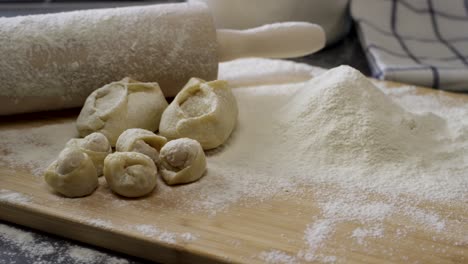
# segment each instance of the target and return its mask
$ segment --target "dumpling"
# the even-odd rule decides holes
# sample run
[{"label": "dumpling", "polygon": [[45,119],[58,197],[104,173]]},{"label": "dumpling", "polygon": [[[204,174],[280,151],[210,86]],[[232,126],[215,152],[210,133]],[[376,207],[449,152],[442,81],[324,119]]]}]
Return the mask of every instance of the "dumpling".
[{"label": "dumpling", "polygon": [[97,176],[102,176],[103,172],[103,166],[104,160],[106,156],[113,152],[110,144],[106,137],[101,133],[96,132],[91,134],[90,134],[84,138],[80,139],[81,138],[75,138],[71,139],[66,143],[66,147],[71,148],[76,148],[87,154],[93,162],[97,172]]},{"label": "dumpling", "polygon": [[195,140],[187,138],[182,138],[180,139],[172,140],[165,144],[161,150],[160,154],[161,164],[161,175],[165,182],[170,185],[194,182],[202,177],[206,169],[206,160],[204,152],[199,142]]},{"label": "dumpling", "polygon": [[82,197],[90,194],[98,187],[98,176],[92,160],[88,155],[75,148],[65,148],[59,155],[57,160],[52,163],[47,169],[44,176],[46,183],[57,192],[67,197]]},{"label": "dumpling", "polygon": [[157,168],[152,159],[145,155],[137,152],[116,152],[107,156],[104,162],[104,176],[111,190],[120,195],[127,197],[140,197],[148,194],[156,187],[157,172]]},{"label": "dumpling", "polygon": [[131,128],[133,129],[128,129],[120,135],[117,141],[116,146],[116,151],[123,152],[138,152],[144,154],[148,156],[154,161],[157,166],[159,166],[159,153],[161,149],[167,141],[166,137],[159,136],[150,131],[143,129],[135,128]]},{"label": "dumpling", "polygon": [[123,80],[111,83],[96,90],[88,97],[83,107],[77,120],[77,126],[80,136],[84,137],[94,132],[101,132],[107,137],[113,147],[115,146],[118,136],[128,128],[143,128],[154,132],[158,129],[162,113],[168,104],[158,84],[139,82],[126,77]]},{"label": "dumpling", "polygon": [[159,129],[160,134],[170,140],[185,137],[194,139],[198,141],[204,149],[211,149],[217,147],[225,142],[233,130],[237,121],[238,111],[236,100],[229,87],[226,81],[217,80],[217,81],[206,82],[200,79],[192,78],[177,95],[172,103],[163,112]]}]

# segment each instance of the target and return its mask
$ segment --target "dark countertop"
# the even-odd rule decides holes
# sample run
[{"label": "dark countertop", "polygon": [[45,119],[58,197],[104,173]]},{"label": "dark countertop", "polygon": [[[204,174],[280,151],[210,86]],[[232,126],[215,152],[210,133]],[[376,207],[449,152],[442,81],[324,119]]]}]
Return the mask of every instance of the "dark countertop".
[{"label": "dark countertop", "polygon": [[[2,237],[1,231],[0,234],[0,264],[21,263],[90,263],[90,259],[82,258],[75,258],[63,253],[72,248],[78,247],[83,248],[84,252],[91,252],[86,249],[93,250],[95,257],[93,261],[100,263],[136,263],[149,263],[146,261],[136,258],[78,242],[45,233],[28,228],[18,226],[14,224],[0,221],[0,230],[11,230],[11,228],[22,230],[21,236],[33,236],[35,244],[50,245],[55,249],[47,254],[35,254],[30,250],[31,246],[23,243],[12,243],[12,239],[7,237]],[[293,59],[295,61],[326,68],[332,68],[343,64],[347,64],[359,70],[368,76],[370,74],[369,67],[354,29],[352,29],[346,38],[330,46],[315,54],[304,57]],[[71,8],[50,8],[38,9],[38,8],[15,10],[11,8],[3,9],[0,3],[0,16],[10,16],[20,14],[41,13],[55,11],[69,10]],[[162,0],[158,2],[176,2],[178,1]]]},{"label": "dark countertop", "polygon": [[362,49],[354,27],[353,27],[345,38],[336,43],[326,47],[320,51],[311,55],[291,60],[325,68],[331,68],[343,65],[348,65],[357,69],[367,76],[371,75],[370,69],[363,50]]}]

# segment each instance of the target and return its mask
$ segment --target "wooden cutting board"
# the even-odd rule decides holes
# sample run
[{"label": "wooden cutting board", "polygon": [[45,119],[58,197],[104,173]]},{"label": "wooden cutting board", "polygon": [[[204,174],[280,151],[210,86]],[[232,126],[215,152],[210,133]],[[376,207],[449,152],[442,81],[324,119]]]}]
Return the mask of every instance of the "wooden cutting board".
[{"label": "wooden cutting board", "polygon": [[[155,261],[169,263],[202,263],[221,262],[252,263],[269,262],[273,263],[302,262],[298,255],[309,250],[305,240],[305,230],[311,223],[311,219],[320,215],[320,207],[314,199],[314,189],[289,200],[286,193],[268,200],[251,203],[238,203],[215,215],[183,210],[177,207],[177,201],[159,198],[155,195],[136,200],[124,199],[113,194],[106,186],[102,177],[100,186],[94,194],[88,197],[77,199],[62,198],[51,192],[40,177],[34,176],[27,169],[19,167],[15,168],[0,167],[0,212],[0,219],[113,250]],[[442,232],[436,228],[432,229],[424,228],[406,217],[397,215],[385,220],[385,232],[378,237],[367,236],[364,242],[351,238],[350,234],[359,227],[366,228],[366,223],[353,222],[339,223],[327,241],[314,250],[314,256],[310,260],[318,262],[369,263],[468,263],[468,206],[462,201],[455,201],[449,204],[427,203],[420,204],[419,208],[428,209],[446,217],[445,227]],[[42,113],[12,117],[1,117],[5,121],[0,124],[0,130],[15,128],[31,128],[46,124],[69,123],[75,121],[78,111],[65,111],[58,113]],[[468,96],[441,92],[419,87],[417,93],[456,97],[468,104]],[[401,227],[406,227],[405,235],[401,236]],[[401,84],[392,84],[397,87]]]}]

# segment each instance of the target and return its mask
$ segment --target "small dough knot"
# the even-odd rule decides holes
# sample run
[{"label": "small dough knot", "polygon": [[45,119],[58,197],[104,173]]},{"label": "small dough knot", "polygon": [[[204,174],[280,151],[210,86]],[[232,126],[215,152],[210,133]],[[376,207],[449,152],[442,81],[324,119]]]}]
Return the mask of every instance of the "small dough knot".
[{"label": "small dough knot", "polygon": [[115,193],[127,197],[140,197],[148,194],[155,188],[158,170],[153,161],[146,155],[136,152],[116,152],[107,156],[104,162],[104,175],[109,186]]},{"label": "small dough knot", "polygon": [[199,142],[195,140],[187,138],[180,138],[166,143],[162,148],[160,153],[161,167],[162,165],[161,175],[167,184],[171,185],[194,182],[202,177],[206,169],[206,160],[204,152]]},{"label": "small dough knot", "polygon": [[160,163],[159,153],[161,148],[166,144],[167,138],[157,135],[151,131],[139,128],[131,128],[123,132],[118,138],[116,144],[116,151],[121,152],[137,152],[145,155],[152,159],[158,167]]}]

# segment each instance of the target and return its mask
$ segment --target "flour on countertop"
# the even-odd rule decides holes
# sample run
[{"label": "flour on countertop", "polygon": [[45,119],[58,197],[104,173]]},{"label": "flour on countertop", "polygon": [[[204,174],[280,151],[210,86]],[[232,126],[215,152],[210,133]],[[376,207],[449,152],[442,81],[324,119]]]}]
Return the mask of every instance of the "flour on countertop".
[{"label": "flour on countertop", "polygon": [[101,253],[94,250],[78,246],[70,246],[66,253],[75,263],[82,264],[94,263],[117,264],[127,264],[128,262],[127,260],[120,258],[113,257],[106,254]]},{"label": "flour on countertop", "polygon": [[92,263],[115,264],[129,264],[130,262],[125,259],[113,256],[91,249],[75,245],[59,240],[51,242],[44,239],[41,235],[32,233],[24,230],[9,226],[0,223],[0,237],[1,241],[6,243],[2,248],[3,259],[7,259],[11,258],[12,264],[16,260],[17,254],[17,249],[20,249],[21,254],[27,258],[28,263],[37,264],[59,263],[82,264]]},{"label": "flour on countertop", "polygon": [[[321,212],[304,227],[304,248],[294,256],[278,251],[267,251],[256,257],[275,264],[285,260],[332,262],[342,259],[322,250],[333,239],[339,226],[349,223],[360,224],[348,232],[348,237],[356,246],[365,247],[372,241],[383,237],[396,241],[403,239],[416,228],[436,231],[435,239],[457,226],[461,219],[453,219],[449,214],[439,210],[422,209],[421,203],[429,201],[440,205],[467,201],[468,187],[468,107],[459,100],[442,94],[420,95],[413,86],[390,88],[378,82],[376,88],[358,73],[346,67],[337,68],[320,76],[321,69],[295,63],[260,59],[247,59],[220,64],[220,76],[240,87],[232,90],[239,104],[239,122],[231,137],[223,146],[207,152],[208,173],[196,183],[170,188],[158,180],[157,192],[150,199],[137,201],[141,210],[154,210],[156,199],[161,206],[166,202],[176,201],[181,210],[216,214],[236,203],[249,204],[268,200],[278,194],[287,193],[290,198],[313,192],[311,202],[319,206]],[[0,162],[13,162],[15,166],[25,164],[32,170],[46,167],[45,159],[55,156],[71,136],[61,135],[57,145],[42,148],[43,156],[21,156],[37,140],[48,141],[46,136],[53,128],[45,126],[28,130],[33,136],[26,145],[19,130],[0,130],[0,151],[7,146],[6,157],[0,157]],[[169,243],[188,236],[169,232],[151,225],[136,225],[129,228],[147,236]],[[385,224],[388,218],[401,216],[410,219],[408,226],[399,226],[392,230]],[[106,200],[111,208],[118,210],[135,203],[127,200],[117,200],[110,195]],[[269,76],[280,76],[282,84],[274,85],[264,79]],[[21,151],[14,151],[11,142],[18,142],[25,145]],[[455,243],[466,245],[461,235],[454,238]],[[287,75],[293,75],[288,84]]]}]

